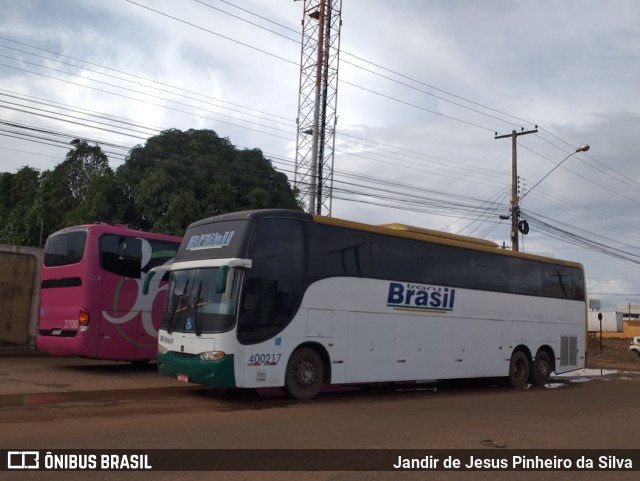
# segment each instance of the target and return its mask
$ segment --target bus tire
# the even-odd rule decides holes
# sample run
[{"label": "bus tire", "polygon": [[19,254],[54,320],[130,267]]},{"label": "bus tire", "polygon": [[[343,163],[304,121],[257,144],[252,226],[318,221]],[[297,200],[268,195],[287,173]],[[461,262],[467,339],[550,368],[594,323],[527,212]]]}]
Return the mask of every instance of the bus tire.
[{"label": "bus tire", "polygon": [[316,350],[309,347],[303,347],[298,349],[294,352],[289,360],[285,376],[285,384],[284,389],[287,395],[297,400],[309,400],[315,397],[320,391],[324,378],[324,365],[321,357]]},{"label": "bus tire", "polygon": [[538,386],[544,386],[549,380],[551,374],[552,368],[551,358],[547,352],[540,349],[536,354],[535,359],[531,364],[530,369],[530,380],[533,385]]},{"label": "bus tire", "polygon": [[510,360],[508,380],[511,387],[520,388],[525,386],[529,377],[529,361],[526,354],[521,351],[515,351],[512,355]]}]

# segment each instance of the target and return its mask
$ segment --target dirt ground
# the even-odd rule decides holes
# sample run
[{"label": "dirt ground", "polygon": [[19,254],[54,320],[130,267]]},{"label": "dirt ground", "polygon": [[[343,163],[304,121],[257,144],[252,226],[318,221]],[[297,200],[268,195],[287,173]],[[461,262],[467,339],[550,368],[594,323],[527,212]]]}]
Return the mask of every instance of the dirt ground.
[{"label": "dirt ground", "polygon": [[588,338],[587,351],[587,368],[593,368],[614,369],[630,371],[640,371],[640,360],[629,352],[629,346],[632,339],[612,339],[602,338],[602,350],[600,347],[600,338],[597,336]]}]

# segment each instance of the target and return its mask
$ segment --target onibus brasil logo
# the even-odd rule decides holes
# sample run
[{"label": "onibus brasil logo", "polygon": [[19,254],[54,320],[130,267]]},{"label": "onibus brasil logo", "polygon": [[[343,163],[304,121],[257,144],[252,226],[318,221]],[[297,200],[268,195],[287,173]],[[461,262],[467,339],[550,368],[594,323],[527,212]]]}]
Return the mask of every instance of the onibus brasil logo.
[{"label": "onibus brasil logo", "polygon": [[408,283],[390,282],[388,291],[387,306],[391,307],[395,310],[428,312],[433,313],[445,313],[453,310],[455,299],[455,289],[446,287]]}]

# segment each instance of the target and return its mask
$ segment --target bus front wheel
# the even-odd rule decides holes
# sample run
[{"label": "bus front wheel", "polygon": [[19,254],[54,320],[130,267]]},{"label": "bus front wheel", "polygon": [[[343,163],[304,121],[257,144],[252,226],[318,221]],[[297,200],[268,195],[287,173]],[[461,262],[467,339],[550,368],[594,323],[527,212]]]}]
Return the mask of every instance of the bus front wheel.
[{"label": "bus front wheel", "polygon": [[527,383],[529,376],[529,362],[526,354],[521,351],[515,351],[511,356],[508,379],[511,386],[515,388],[521,388]]},{"label": "bus front wheel", "polygon": [[317,351],[308,347],[302,347],[294,352],[289,361],[286,373],[284,390],[291,397],[298,400],[309,400],[315,397],[319,392],[324,379],[324,366],[321,358]]}]

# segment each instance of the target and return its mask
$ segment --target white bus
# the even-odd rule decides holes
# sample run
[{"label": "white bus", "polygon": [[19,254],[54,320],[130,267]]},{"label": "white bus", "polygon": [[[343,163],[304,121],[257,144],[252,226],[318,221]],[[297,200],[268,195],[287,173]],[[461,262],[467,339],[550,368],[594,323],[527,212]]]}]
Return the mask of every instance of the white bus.
[{"label": "white bus", "polygon": [[160,373],[186,382],[219,387],[257,388],[279,386],[295,399],[315,398],[324,383],[340,384],[438,380],[458,378],[503,377],[514,387],[545,384],[553,372],[560,373],[585,367],[586,312],[584,271],[580,264],[504,250],[492,242],[401,225],[373,226],[293,211],[272,209],[231,213],[205,219],[189,225],[170,272],[167,305],[159,333],[157,360]]}]

